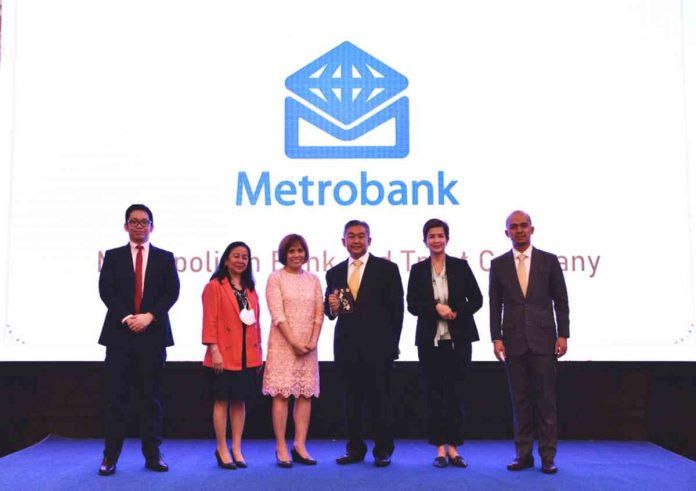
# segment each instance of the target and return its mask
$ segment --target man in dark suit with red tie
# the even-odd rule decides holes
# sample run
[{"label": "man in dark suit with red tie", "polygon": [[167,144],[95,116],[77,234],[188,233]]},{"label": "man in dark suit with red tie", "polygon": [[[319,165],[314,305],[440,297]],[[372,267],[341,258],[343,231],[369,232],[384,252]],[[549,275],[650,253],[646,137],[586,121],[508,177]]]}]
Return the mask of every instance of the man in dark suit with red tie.
[{"label": "man in dark suit with red tie", "polygon": [[160,472],[168,471],[168,466],[159,451],[162,437],[162,412],[161,391],[163,370],[166,359],[166,347],[174,345],[168,313],[178,297],[180,286],[173,253],[151,246],[149,237],[154,228],[152,211],[145,205],[135,204],[126,209],[124,229],[129,234],[129,245],[106,251],[99,279],[99,294],[108,309],[99,341],[106,349],[105,367],[106,385],[105,445],[103,460],[99,469],[100,476],[114,474],[124,441],[131,390],[135,388],[140,404],[140,426],[142,446],[146,468]]},{"label": "man in dark suit with red tie", "polygon": [[507,466],[510,471],[517,471],[535,466],[532,450],[535,433],[538,439],[538,452],[542,461],[542,472],[553,475],[558,471],[555,462],[557,436],[556,381],[557,358],[566,354],[569,334],[569,313],[567,289],[558,257],[531,246],[531,236],[534,230],[530,216],[522,211],[513,211],[506,220],[506,234],[512,242],[512,250],[492,260],[490,270],[489,292],[490,302],[490,329],[496,358],[505,363],[513,409],[514,431],[516,458]]},{"label": "man in dark suit with red tie", "polygon": [[[346,454],[337,459],[337,464],[349,464],[363,461],[367,449],[363,432],[363,407],[366,403],[371,409],[375,444],[373,451],[376,466],[383,467],[390,465],[394,444],[391,426],[391,413],[390,380],[393,361],[398,358],[400,337],[403,319],[403,284],[396,264],[368,253],[371,238],[368,223],[352,219],[345,225],[342,242],[349,254],[349,258],[329,270],[326,275],[327,285],[325,304],[325,311],[330,320],[338,317],[334,334],[334,358],[345,387],[346,419],[348,434]],[[340,291],[354,300],[348,303],[348,309],[340,307]]]}]

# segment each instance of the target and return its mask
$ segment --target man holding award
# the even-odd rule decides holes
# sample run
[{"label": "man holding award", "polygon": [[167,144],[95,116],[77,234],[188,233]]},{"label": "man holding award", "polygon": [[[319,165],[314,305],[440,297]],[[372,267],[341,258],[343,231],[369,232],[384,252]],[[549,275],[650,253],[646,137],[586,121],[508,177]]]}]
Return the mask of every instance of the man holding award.
[{"label": "man holding award", "polygon": [[363,407],[367,402],[372,414],[375,445],[373,452],[376,467],[384,467],[390,464],[394,446],[391,424],[390,376],[393,361],[398,358],[403,316],[403,287],[397,265],[367,252],[371,241],[369,225],[363,221],[352,220],[345,224],[342,242],[349,254],[349,258],[331,269],[326,273],[327,287],[325,299],[325,312],[330,319],[337,319],[334,336],[334,358],[345,388],[346,419],[348,438],[345,454],[337,459],[337,464],[349,464],[363,461],[367,451],[363,431]]}]

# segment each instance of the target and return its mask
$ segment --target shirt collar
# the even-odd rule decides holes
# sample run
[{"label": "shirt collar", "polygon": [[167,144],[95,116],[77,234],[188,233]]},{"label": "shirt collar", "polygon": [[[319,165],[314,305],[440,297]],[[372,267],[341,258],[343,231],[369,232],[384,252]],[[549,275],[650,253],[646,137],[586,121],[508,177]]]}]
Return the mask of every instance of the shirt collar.
[{"label": "shirt collar", "polygon": [[143,246],[143,250],[144,252],[148,252],[149,250],[149,246],[150,246],[149,242],[146,242],[141,244],[137,244],[131,241],[129,241],[130,247],[132,251],[135,251],[138,245],[142,245]]},{"label": "shirt collar", "polygon": [[[357,259],[361,261],[361,266],[365,266],[368,260],[369,256],[369,252],[366,252],[364,255]],[[355,259],[354,259],[350,256],[349,255],[348,262],[349,267],[353,265],[353,262],[357,260]]]},{"label": "shirt collar", "polygon": [[514,257],[516,261],[521,254],[525,254],[526,258],[530,258],[531,260],[533,246],[530,245],[526,250],[521,252],[513,248],[512,250]]}]

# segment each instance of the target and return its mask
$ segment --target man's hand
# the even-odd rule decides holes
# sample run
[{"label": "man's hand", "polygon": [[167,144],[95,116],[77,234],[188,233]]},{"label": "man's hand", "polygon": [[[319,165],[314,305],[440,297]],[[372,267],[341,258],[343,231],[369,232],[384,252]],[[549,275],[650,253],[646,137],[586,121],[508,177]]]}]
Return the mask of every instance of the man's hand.
[{"label": "man's hand", "polygon": [[506,357],[505,352],[505,348],[504,344],[502,340],[495,340],[494,343],[494,353],[497,359],[502,362],[505,362]]},{"label": "man's hand", "polygon": [[142,313],[140,314],[135,314],[126,319],[126,323],[129,329],[134,332],[139,333],[147,329],[154,319],[154,316],[150,313]]},{"label": "man's hand", "polygon": [[554,352],[558,358],[559,358],[565,355],[567,351],[567,338],[563,337],[558,337],[555,344],[554,351]]},{"label": "man's hand", "polygon": [[331,314],[335,314],[338,310],[340,304],[337,293],[338,293],[338,290],[334,290],[334,292],[328,295],[328,302]]}]

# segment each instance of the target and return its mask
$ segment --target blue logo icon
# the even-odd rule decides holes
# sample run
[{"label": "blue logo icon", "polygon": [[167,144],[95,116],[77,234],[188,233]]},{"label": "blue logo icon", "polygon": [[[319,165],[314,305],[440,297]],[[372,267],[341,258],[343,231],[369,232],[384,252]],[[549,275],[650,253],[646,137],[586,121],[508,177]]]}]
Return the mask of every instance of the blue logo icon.
[{"label": "blue logo icon", "polygon": [[288,77],[285,82],[286,87],[303,101],[288,96],[285,101],[285,152],[289,158],[403,158],[409,154],[409,104],[406,96],[394,100],[408,85],[407,78],[349,42],[344,42]]}]

